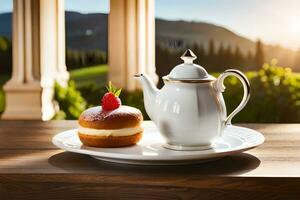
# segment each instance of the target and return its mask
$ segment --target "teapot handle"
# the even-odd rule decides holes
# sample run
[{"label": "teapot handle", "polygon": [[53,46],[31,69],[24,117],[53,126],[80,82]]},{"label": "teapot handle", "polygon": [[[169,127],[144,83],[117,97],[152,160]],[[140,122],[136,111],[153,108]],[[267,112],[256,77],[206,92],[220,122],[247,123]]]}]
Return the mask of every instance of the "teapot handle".
[{"label": "teapot handle", "polygon": [[231,75],[237,77],[241,82],[242,83],[244,92],[243,97],[240,103],[230,115],[228,115],[225,121],[225,125],[231,125],[231,121],[234,116],[244,108],[244,107],[247,103],[250,97],[250,84],[247,78],[243,73],[238,70],[232,69],[228,69],[219,76],[216,81],[214,87],[215,85],[215,89],[219,92],[224,92],[225,88],[224,83],[224,79],[229,76]]}]

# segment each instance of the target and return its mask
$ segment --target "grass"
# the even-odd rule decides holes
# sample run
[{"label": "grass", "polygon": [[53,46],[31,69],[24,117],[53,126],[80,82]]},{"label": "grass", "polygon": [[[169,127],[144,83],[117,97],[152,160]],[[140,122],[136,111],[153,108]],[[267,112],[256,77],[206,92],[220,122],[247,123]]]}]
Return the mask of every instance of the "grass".
[{"label": "grass", "polygon": [[94,66],[86,67],[80,69],[72,70],[70,72],[70,79],[75,81],[77,87],[79,87],[87,85],[94,84],[98,86],[105,86],[107,81],[108,66],[106,65],[98,65]]}]

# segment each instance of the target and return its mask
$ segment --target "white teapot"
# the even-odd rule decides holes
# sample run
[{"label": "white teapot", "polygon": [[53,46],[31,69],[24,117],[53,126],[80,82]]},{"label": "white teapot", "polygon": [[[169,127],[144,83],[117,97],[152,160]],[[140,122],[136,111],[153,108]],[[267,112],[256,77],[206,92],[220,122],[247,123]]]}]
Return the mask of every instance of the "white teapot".
[{"label": "white teapot", "polygon": [[[237,70],[230,69],[221,74],[217,79],[207,73],[207,71],[202,67],[192,62],[197,58],[192,51],[188,49],[180,58],[185,62],[173,68],[169,75],[162,77],[165,84],[159,91],[147,75],[143,74],[135,75],[142,83],[145,109],[151,120],[155,123],[166,142],[165,147],[174,150],[199,150],[211,148],[214,140],[220,137],[225,127],[231,124],[231,119],[245,106],[249,99],[250,95],[250,85],[248,80],[244,74]],[[237,108],[227,117],[226,108],[222,94],[225,89],[223,82],[225,78],[230,75],[236,76],[242,83],[244,91],[243,99]]]}]

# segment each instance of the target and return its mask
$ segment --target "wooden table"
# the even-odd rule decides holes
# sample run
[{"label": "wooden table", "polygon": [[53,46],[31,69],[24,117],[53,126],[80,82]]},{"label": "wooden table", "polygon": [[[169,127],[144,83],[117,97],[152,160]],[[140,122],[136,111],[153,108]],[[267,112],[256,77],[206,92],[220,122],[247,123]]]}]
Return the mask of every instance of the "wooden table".
[{"label": "wooden table", "polygon": [[214,199],[300,199],[300,124],[248,124],[243,126],[255,129],[263,133],[266,138],[265,143],[260,147],[238,155],[228,157],[209,163],[185,166],[133,166],[101,162],[87,156],[65,152],[52,145],[51,138],[58,132],[76,127],[76,121],[52,121],[48,122],[28,121],[0,121],[0,199],[32,199],[103,199],[103,197],[110,199]]}]

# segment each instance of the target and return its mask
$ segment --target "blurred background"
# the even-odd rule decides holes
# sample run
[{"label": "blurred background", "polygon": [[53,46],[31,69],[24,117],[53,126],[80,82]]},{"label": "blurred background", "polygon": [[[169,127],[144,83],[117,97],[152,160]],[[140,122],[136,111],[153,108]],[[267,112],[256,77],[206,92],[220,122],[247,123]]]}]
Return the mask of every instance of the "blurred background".
[{"label": "blurred background", "polygon": [[[205,68],[208,72],[216,77],[226,69],[233,68],[240,70],[246,74],[250,81],[252,92],[250,101],[244,110],[235,117],[234,122],[273,122],[277,123],[300,122],[300,11],[300,0],[289,0],[288,4],[285,0],[249,0],[245,1],[235,0],[173,0],[172,2],[165,0],[155,0],[154,4],[155,22],[155,38],[152,42],[155,49],[155,71],[158,76],[158,87],[162,87],[163,83],[161,77],[168,74],[173,67],[181,63],[180,56],[188,47],[199,57],[195,62]],[[55,112],[51,119],[77,119],[81,112],[88,107],[99,105],[102,96],[106,91],[105,86],[110,78],[115,78],[109,73],[112,68],[109,55],[110,43],[114,42],[114,51],[122,51],[122,45],[118,46],[113,37],[109,39],[109,24],[121,23],[110,18],[111,5],[116,6],[116,0],[113,5],[109,0],[64,0],[65,34],[65,61],[69,76],[67,85],[55,83],[53,96],[55,105]],[[0,86],[2,87],[11,77],[13,66],[13,51],[12,38],[14,31],[12,13],[15,0],[2,0],[0,7]],[[242,98],[242,87],[236,78],[227,78],[226,83],[227,90],[224,95],[229,113],[235,108]],[[127,90],[126,86],[121,95],[122,103],[141,108],[146,119],[141,91],[136,88]],[[4,112],[9,102],[5,102],[6,90],[0,89],[0,113]],[[135,19],[139,20],[139,13]],[[125,77],[129,80],[130,76]]]}]

